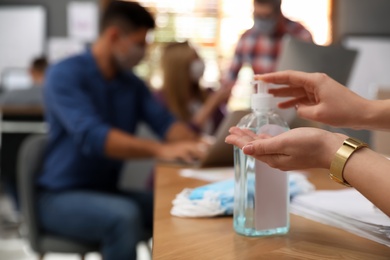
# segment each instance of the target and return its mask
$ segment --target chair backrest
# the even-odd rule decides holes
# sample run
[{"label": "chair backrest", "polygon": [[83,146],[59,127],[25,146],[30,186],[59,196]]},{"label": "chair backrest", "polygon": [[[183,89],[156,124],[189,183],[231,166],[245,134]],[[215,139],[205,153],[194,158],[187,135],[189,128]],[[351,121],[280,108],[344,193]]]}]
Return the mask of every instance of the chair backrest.
[{"label": "chair backrest", "polygon": [[281,52],[278,60],[276,71],[287,70],[295,70],[307,72],[320,72],[325,73],[340,83],[346,85],[352,69],[357,53],[357,51],[345,48],[341,46],[320,46],[312,43],[304,42],[295,38],[287,37],[283,40]]},{"label": "chair backrest", "polygon": [[[148,184],[148,180],[150,181],[151,176],[150,175],[154,169],[155,161],[152,159],[144,159],[140,160],[130,160],[125,163],[121,173],[121,178],[119,182],[119,187],[126,190],[144,190],[146,185]],[[141,122],[137,127],[136,132],[136,136],[142,138],[153,140],[157,140],[159,139],[147,125]]]},{"label": "chair backrest", "polygon": [[27,138],[23,143],[20,149],[18,157],[18,166],[17,170],[18,178],[19,193],[22,215],[28,229],[28,238],[32,247],[35,251],[39,251],[39,244],[40,230],[37,215],[37,207],[36,203],[37,197],[37,190],[35,182],[37,176],[40,172],[42,168],[45,150],[47,143],[47,139],[45,135],[34,135]]}]

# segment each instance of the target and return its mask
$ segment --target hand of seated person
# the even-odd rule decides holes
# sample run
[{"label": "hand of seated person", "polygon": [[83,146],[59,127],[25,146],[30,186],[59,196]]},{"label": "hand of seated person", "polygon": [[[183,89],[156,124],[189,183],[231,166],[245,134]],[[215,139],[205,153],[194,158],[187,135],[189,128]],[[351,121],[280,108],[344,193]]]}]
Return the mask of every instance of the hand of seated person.
[{"label": "hand of seated person", "polygon": [[187,163],[192,163],[203,158],[206,154],[208,145],[206,143],[199,141],[178,141],[178,142],[163,144],[160,148],[157,155],[157,159],[168,161],[181,160]]}]

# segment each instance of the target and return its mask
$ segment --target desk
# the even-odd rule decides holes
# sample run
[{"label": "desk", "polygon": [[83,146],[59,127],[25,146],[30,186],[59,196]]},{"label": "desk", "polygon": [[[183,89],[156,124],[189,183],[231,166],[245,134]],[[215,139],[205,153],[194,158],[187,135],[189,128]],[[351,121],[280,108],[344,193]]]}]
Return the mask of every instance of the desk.
[{"label": "desk", "polygon": [[[318,223],[292,214],[290,232],[284,236],[257,238],[252,238],[241,236],[235,233],[232,226],[232,217],[226,217],[198,219],[181,218],[170,216],[171,202],[182,189],[195,187],[206,184],[203,181],[180,177],[178,173],[178,168],[163,166],[158,166],[156,171],[155,188],[153,251],[153,260],[165,259],[169,260],[176,259],[227,259],[340,259],[390,259],[390,248],[372,241],[354,235],[342,230]],[[310,180],[318,189],[339,189],[343,187],[329,180],[326,172],[321,170],[312,170],[307,173]]]},{"label": "desk", "polygon": [[0,181],[5,182],[10,192],[17,198],[16,175],[17,163],[19,148],[27,137],[32,134],[43,134],[47,132],[47,128],[46,124],[43,120],[43,108],[38,106],[8,106],[0,108],[0,139],[1,143],[0,164]]},{"label": "desk", "polygon": [[47,128],[46,124],[43,119],[43,108],[39,106],[9,106],[0,108],[1,114],[1,120],[0,129],[1,133],[20,134],[32,134],[34,133],[43,134],[47,132]]}]

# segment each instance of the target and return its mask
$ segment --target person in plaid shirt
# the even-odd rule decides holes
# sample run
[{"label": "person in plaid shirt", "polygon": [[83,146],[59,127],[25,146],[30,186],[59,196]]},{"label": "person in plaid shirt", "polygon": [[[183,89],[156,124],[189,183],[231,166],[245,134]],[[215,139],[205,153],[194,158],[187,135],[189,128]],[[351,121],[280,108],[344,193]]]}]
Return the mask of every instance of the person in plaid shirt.
[{"label": "person in plaid shirt", "polygon": [[280,52],[281,43],[283,36],[288,35],[298,38],[305,41],[312,41],[311,35],[301,24],[292,21],[283,16],[281,12],[281,0],[254,0],[254,26],[243,34],[238,42],[233,60],[225,79],[225,85],[231,87],[235,84],[239,72],[244,63],[251,65],[254,73],[259,74],[274,72],[277,58]]}]

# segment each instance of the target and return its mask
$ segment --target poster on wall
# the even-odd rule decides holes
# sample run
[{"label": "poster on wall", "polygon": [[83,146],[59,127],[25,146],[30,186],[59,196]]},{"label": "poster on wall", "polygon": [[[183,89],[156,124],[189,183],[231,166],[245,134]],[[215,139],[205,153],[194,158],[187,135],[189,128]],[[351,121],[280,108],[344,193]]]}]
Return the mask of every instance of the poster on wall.
[{"label": "poster on wall", "polygon": [[99,12],[97,4],[93,2],[89,2],[73,1],[68,4],[67,11],[67,19],[68,33],[68,37],[79,40],[85,42],[90,42],[94,41],[97,37],[98,33],[98,26]]},{"label": "poster on wall", "polygon": [[50,63],[55,63],[70,56],[78,54],[84,51],[85,49],[85,44],[82,42],[76,39],[65,38],[61,37],[51,37],[53,38],[49,38],[47,46],[48,48],[48,58]]},{"label": "poster on wall", "polygon": [[33,59],[44,54],[44,46],[46,38],[46,9],[42,6],[13,6],[0,6],[0,77],[5,69],[14,68],[22,68],[27,69]]}]

